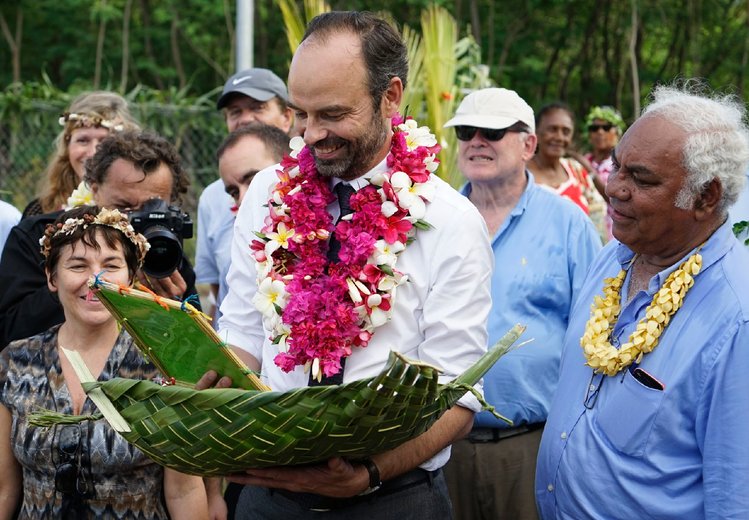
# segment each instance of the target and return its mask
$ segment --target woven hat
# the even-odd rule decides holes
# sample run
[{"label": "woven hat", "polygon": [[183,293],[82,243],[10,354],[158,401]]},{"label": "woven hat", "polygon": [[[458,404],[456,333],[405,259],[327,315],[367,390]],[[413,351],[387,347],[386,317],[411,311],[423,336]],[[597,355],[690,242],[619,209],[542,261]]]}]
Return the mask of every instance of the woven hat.
[{"label": "woven hat", "polygon": [[224,108],[228,102],[231,95],[236,93],[244,95],[263,102],[271,99],[276,96],[280,98],[285,102],[288,101],[288,95],[285,83],[274,73],[268,69],[260,68],[253,68],[238,72],[229,78],[224,86],[222,94],[217,103],[217,108],[220,109]]},{"label": "woven hat", "polygon": [[454,117],[447,122],[443,127],[466,126],[493,129],[500,129],[509,127],[516,123],[521,122],[528,126],[531,132],[535,132],[535,123],[533,110],[515,91],[502,88],[486,88],[472,93],[465,97],[459,106]]}]

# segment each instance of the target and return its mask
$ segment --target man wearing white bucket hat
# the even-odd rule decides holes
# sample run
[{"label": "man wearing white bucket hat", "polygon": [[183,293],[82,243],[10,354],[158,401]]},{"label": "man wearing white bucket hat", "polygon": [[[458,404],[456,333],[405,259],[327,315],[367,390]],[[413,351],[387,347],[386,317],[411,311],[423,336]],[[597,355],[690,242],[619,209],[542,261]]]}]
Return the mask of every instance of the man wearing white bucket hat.
[{"label": "man wearing white bucket hat", "polygon": [[445,126],[455,128],[459,146],[458,165],[468,182],[461,191],[478,209],[487,223],[495,257],[495,268],[492,280],[492,308],[488,320],[489,345],[515,323],[527,324],[526,338],[533,338],[533,342],[508,354],[489,371],[484,380],[485,397],[499,412],[513,420],[512,427],[483,411],[475,416],[473,429],[467,438],[453,445],[453,455],[445,470],[456,519],[490,518],[537,519],[534,492],[535,461],[550,402],[556,383],[562,344],[570,309],[590,263],[602,245],[589,219],[571,202],[539,187],[525,166],[536,150],[533,109],[514,91],[501,88],[487,88],[468,95],[459,106],[455,115]]}]

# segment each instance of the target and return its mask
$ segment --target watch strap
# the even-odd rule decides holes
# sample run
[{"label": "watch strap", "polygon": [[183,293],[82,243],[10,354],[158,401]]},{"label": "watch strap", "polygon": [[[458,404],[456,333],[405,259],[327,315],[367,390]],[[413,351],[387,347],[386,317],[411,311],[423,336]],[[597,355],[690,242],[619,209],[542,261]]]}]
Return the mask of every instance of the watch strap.
[{"label": "watch strap", "polygon": [[369,489],[373,491],[380,487],[382,484],[379,469],[375,463],[371,458],[365,458],[360,461],[367,471],[369,476]]}]

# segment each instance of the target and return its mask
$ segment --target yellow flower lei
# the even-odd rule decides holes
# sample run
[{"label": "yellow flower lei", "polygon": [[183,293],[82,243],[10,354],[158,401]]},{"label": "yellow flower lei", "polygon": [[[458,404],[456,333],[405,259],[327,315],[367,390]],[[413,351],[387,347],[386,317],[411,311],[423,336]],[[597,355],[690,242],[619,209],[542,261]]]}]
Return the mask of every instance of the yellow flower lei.
[{"label": "yellow flower lei", "polygon": [[660,337],[671,318],[682,305],[685,295],[694,283],[694,276],[700,272],[702,265],[702,256],[696,252],[669,275],[646,310],[645,317],[639,322],[626,343],[617,349],[611,345],[609,339],[620,312],[620,294],[627,271],[623,268],[616,277],[604,279],[603,296],[595,296],[591,309],[591,317],[587,322],[580,343],[589,366],[597,373],[613,376],[628,366],[634,361],[641,362],[643,355],[654,350]]}]

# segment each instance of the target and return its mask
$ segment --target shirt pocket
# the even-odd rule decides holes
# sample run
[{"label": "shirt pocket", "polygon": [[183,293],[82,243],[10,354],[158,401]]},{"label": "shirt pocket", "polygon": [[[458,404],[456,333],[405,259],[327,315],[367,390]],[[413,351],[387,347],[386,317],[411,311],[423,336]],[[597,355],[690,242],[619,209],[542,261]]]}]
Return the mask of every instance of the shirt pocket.
[{"label": "shirt pocket", "polygon": [[607,388],[602,388],[601,391],[609,393],[608,399],[602,400],[597,404],[598,412],[595,420],[600,431],[609,441],[611,445],[621,453],[633,456],[641,456],[644,452],[664,396],[664,391],[648,388],[636,380],[630,373],[626,372],[623,381],[616,377],[611,379]]}]

